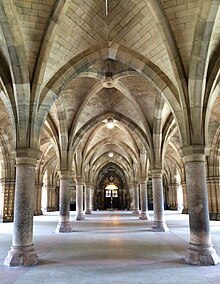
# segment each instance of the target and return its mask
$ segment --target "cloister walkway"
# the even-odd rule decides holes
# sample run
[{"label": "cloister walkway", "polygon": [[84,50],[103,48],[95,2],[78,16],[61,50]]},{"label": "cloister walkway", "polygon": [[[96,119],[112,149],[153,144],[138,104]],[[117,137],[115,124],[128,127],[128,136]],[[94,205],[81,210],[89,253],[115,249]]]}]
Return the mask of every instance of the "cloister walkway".
[{"label": "cloister walkway", "polygon": [[[100,211],[86,216],[86,221],[74,221],[75,212],[71,212],[71,218],[75,231],[71,233],[54,233],[58,220],[59,212],[44,213],[44,216],[34,216],[34,244],[40,260],[38,265],[31,267],[12,268],[4,267],[3,262],[11,244],[13,224],[9,223],[0,224],[0,284],[42,284],[46,283],[51,284],[72,283],[81,284],[113,284],[166,283],[200,283],[220,283],[220,265],[208,267],[199,267],[185,264],[184,257],[189,241],[188,216],[172,211],[165,211],[165,216],[170,232],[158,233],[150,231],[152,221],[141,221],[129,211]],[[211,221],[212,240],[216,251],[220,256],[220,221]],[[153,218],[153,211],[149,215]]]}]

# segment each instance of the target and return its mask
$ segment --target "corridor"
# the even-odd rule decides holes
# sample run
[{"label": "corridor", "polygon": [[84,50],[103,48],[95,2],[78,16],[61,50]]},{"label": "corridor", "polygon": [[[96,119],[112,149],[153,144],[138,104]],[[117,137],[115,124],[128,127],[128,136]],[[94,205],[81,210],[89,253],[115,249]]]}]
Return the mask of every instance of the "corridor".
[{"label": "corridor", "polygon": [[[86,216],[86,221],[74,222],[75,212],[71,212],[71,219],[75,231],[71,233],[58,234],[54,233],[58,219],[58,212],[47,213],[43,216],[34,216],[34,244],[40,260],[38,265],[31,267],[12,268],[4,267],[3,262],[11,244],[11,237],[14,223],[0,223],[0,241],[1,245],[0,258],[0,284],[22,284],[47,283],[59,284],[63,283],[92,284],[133,283],[137,284],[142,283],[200,283],[219,283],[220,275],[220,265],[204,267],[193,266],[185,263],[184,258],[189,239],[188,216],[172,211],[165,211],[165,218],[170,231],[165,233],[152,232],[150,228],[153,221],[141,221],[129,211],[99,211]],[[216,251],[220,256],[220,221],[211,221],[212,240]],[[152,218],[154,213],[150,211],[150,215]]]}]

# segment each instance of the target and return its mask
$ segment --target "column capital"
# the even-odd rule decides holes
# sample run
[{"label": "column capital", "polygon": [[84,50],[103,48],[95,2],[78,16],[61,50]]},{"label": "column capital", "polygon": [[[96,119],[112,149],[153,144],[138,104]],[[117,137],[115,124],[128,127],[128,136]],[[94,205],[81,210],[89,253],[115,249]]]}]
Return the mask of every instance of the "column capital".
[{"label": "column capital", "polygon": [[138,181],[133,181],[132,183],[132,187],[137,187],[138,185]]},{"label": "column capital", "polygon": [[44,183],[40,182],[35,182],[35,187],[41,187],[45,184]]},{"label": "column capital", "polygon": [[76,178],[75,181],[76,185],[84,185],[84,179],[82,178]]},{"label": "column capital", "polygon": [[182,156],[184,163],[193,162],[205,162],[206,156],[209,155],[210,150],[211,149],[205,146],[207,145],[191,145],[187,146],[184,146],[181,148],[182,152]]},{"label": "column capital", "polygon": [[58,172],[60,179],[67,179],[71,177],[72,175],[72,171],[68,170],[61,170]]},{"label": "column capital", "polygon": [[39,149],[29,148],[17,148],[16,151],[16,165],[23,165],[36,166],[38,158],[39,160],[41,153],[41,151]]},{"label": "column capital", "polygon": [[149,178],[139,178],[139,184],[146,184],[148,179]]},{"label": "column capital", "polygon": [[163,170],[161,169],[153,169],[150,171],[152,178],[162,178],[163,172]]}]

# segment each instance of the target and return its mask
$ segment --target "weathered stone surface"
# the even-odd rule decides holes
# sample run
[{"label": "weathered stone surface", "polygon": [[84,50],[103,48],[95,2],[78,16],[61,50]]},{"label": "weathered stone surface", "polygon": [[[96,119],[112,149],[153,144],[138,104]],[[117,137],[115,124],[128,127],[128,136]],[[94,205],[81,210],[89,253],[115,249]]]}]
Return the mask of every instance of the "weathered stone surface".
[{"label": "weathered stone surface", "polygon": [[38,257],[34,248],[33,245],[29,245],[31,246],[12,246],[10,251],[9,251],[7,256],[4,261],[4,265],[9,266],[30,266],[35,265],[39,262]]}]

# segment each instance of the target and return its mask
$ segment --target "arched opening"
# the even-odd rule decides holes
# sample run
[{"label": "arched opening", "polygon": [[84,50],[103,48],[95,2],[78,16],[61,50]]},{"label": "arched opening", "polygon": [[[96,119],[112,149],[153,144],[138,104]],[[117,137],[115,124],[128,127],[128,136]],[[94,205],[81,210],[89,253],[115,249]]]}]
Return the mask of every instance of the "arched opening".
[{"label": "arched opening", "polygon": [[95,208],[102,210],[125,210],[129,209],[129,205],[130,197],[129,193],[126,179],[124,174],[122,170],[114,163],[110,163],[101,169],[98,176],[95,195],[96,197],[96,201]]}]

